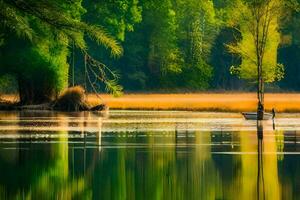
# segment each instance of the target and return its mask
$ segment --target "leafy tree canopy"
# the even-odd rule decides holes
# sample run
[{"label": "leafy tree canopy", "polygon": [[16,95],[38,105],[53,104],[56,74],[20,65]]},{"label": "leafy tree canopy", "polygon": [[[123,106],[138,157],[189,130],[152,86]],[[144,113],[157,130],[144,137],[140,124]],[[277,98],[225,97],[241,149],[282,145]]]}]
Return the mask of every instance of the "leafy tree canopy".
[{"label": "leafy tree canopy", "polygon": [[35,37],[39,37],[30,20],[33,19],[38,20],[42,25],[50,28],[54,32],[52,33],[71,40],[83,51],[87,50],[86,44],[84,39],[84,35],[87,35],[95,41],[109,49],[112,55],[117,56],[122,53],[122,49],[120,46],[102,27],[88,24],[80,20],[80,16],[86,11],[81,5],[81,0],[73,0],[69,1],[59,0],[42,0],[38,1],[32,0],[1,0],[0,4],[1,24],[11,30],[15,31],[18,35],[26,37],[32,41]]}]

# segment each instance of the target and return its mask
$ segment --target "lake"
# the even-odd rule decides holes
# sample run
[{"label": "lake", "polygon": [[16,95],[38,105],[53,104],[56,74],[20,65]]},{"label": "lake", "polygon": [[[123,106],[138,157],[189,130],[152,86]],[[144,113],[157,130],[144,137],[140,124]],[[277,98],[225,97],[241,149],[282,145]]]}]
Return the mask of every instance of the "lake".
[{"label": "lake", "polygon": [[0,112],[0,199],[127,199],[131,200],[164,199],[300,199],[300,114],[279,114],[276,119],[260,123],[244,120],[241,114],[235,113],[223,113],[168,111],[112,111],[107,115],[89,112],[73,113],[49,112]]}]

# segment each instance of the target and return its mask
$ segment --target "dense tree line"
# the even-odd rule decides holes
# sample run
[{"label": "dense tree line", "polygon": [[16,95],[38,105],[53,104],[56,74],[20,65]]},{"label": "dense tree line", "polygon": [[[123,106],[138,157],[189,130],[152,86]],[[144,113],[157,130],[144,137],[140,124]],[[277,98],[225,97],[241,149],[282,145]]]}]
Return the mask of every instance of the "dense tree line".
[{"label": "dense tree line", "polygon": [[255,89],[254,83],[255,67],[252,62],[254,46],[251,42],[251,10],[249,6],[254,6],[268,1],[279,7],[278,12],[271,12],[272,18],[270,25],[264,60],[262,62],[266,85],[266,89],[295,91],[300,89],[300,56],[299,58],[300,42],[299,27],[300,17],[297,0],[253,0],[249,1],[241,0],[163,0],[122,0],[118,1],[104,0],[74,0],[70,1],[58,0],[47,1],[0,0],[1,27],[0,38],[0,60],[1,86],[10,90],[11,80],[15,80],[21,99],[25,103],[32,103],[43,102],[56,96],[63,88],[73,84],[81,84],[91,91],[102,91],[107,90],[116,94],[122,89],[118,84],[116,79],[127,91],[193,91],[216,90],[250,90]]},{"label": "dense tree line", "polygon": [[[112,60],[105,54],[98,58],[103,60],[119,72],[121,83],[127,91],[192,91],[215,90],[256,90],[253,78],[255,74],[255,68],[245,56],[238,54],[227,46],[237,43],[253,57],[255,53],[251,49],[251,35],[247,27],[252,25],[245,23],[250,18],[245,7],[248,1],[239,0],[229,1],[225,0],[187,1],[183,0],[149,1],[135,1],[124,1],[118,5],[122,4],[129,14],[124,15],[125,11],[117,13],[115,8],[110,1],[99,1],[107,4],[102,10],[104,18],[94,21],[100,13],[90,11],[86,19],[106,27],[118,38],[124,49],[124,54],[120,59]],[[280,13],[272,12],[272,22],[270,27],[264,64],[264,76],[266,80],[266,89],[270,91],[288,90],[295,91],[300,89],[299,80],[299,64],[298,56],[291,54],[298,53],[289,48],[298,48],[297,21],[299,17],[297,1],[290,1],[272,0],[273,4],[280,7]],[[236,71],[232,71],[232,66],[236,66]],[[99,48],[95,48],[94,50],[95,54]],[[259,2],[259,0],[253,0],[252,2]],[[234,75],[238,69],[239,74]],[[92,6],[94,10],[98,6]],[[106,13],[114,13],[109,15]]]}]

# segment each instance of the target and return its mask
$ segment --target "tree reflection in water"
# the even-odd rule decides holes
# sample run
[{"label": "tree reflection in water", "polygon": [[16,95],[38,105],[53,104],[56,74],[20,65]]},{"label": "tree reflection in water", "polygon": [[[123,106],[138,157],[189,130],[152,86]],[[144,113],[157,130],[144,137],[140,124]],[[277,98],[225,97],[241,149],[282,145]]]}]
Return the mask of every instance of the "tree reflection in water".
[{"label": "tree reflection in water", "polygon": [[257,198],[258,200],[263,199],[265,199],[265,189],[263,163],[263,125],[261,121],[257,121],[257,137],[258,145],[257,150],[258,148],[257,155],[257,161],[258,165],[257,170],[258,168],[257,179]]},{"label": "tree reflection in water", "polygon": [[[264,131],[261,123],[257,122],[257,131],[229,132],[177,131],[169,132],[101,133],[102,123],[100,116],[97,122],[87,120],[91,117],[91,113],[82,113],[77,116],[77,122],[62,113],[53,117],[64,119],[59,122],[61,126],[75,125],[81,127],[80,132],[69,132],[63,131],[51,133],[52,137],[46,137],[9,139],[1,139],[0,146],[0,169],[2,173],[0,181],[0,199],[19,199],[143,199],[273,199],[280,199],[284,196],[295,200],[299,195],[296,190],[300,174],[296,170],[300,163],[294,157],[288,156],[279,158],[276,152],[283,151],[286,147],[281,143],[285,141],[283,132]],[[89,123],[97,123],[99,127],[97,133],[88,133],[86,129]],[[29,132],[19,132],[20,136]],[[50,133],[39,132],[41,135]]]}]

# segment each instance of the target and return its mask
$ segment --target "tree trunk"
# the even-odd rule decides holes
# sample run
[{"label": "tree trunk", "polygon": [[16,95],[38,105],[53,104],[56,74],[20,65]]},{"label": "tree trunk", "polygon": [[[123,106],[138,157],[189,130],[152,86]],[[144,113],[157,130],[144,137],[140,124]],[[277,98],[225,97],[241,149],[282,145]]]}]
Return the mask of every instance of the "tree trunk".
[{"label": "tree trunk", "polygon": [[257,116],[257,120],[263,120],[264,116],[264,83],[262,75],[262,62],[259,62],[258,65],[258,86],[257,91],[258,99]]},{"label": "tree trunk", "polygon": [[257,119],[259,120],[263,120],[264,116],[264,108],[263,104],[259,101],[258,103],[257,114]]},{"label": "tree trunk", "polygon": [[257,123],[257,135],[258,139],[263,139],[263,122],[258,120]]},{"label": "tree trunk", "polygon": [[37,83],[33,80],[29,80],[22,78],[18,78],[18,87],[19,91],[20,103],[22,105],[27,105],[40,104],[49,102],[53,100],[55,96],[55,90],[50,88],[46,87],[46,85],[41,83]]}]

